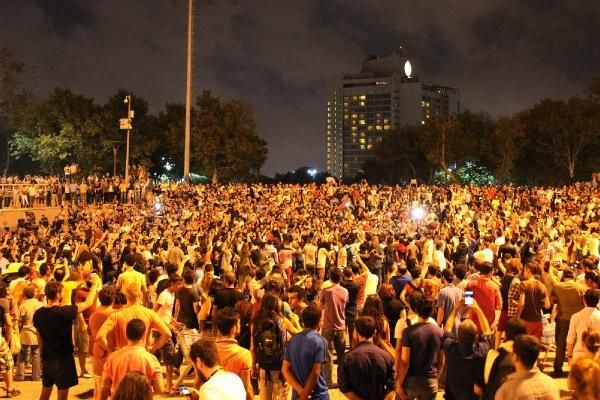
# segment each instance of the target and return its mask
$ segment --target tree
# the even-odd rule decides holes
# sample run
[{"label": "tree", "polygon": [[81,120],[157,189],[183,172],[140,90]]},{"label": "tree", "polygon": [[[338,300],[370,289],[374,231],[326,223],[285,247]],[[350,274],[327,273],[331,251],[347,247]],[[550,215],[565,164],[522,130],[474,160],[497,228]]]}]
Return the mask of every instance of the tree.
[{"label": "tree", "polygon": [[468,162],[476,161],[480,163],[484,160],[483,155],[484,144],[493,130],[494,123],[487,113],[474,113],[467,111],[445,120],[432,120],[424,125],[422,144],[423,151],[427,159],[432,165],[437,166],[455,182],[459,182],[459,178],[453,171]]},{"label": "tree", "polygon": [[24,108],[30,96],[22,87],[22,83],[21,78],[25,68],[25,64],[21,61],[16,53],[12,48],[0,48],[0,142],[1,152],[4,153],[4,169],[3,174],[6,175],[10,164],[10,139],[13,133],[17,128],[19,115]]},{"label": "tree", "polygon": [[[153,160],[155,165],[154,172],[160,175],[168,172],[173,175],[181,177],[183,173],[184,147],[185,123],[185,105],[181,103],[166,103],[164,110],[160,111],[157,117],[157,121],[161,135],[164,138],[159,145]],[[164,171],[163,168],[165,159],[174,164],[171,171]],[[192,107],[192,122],[194,119],[195,111]]]},{"label": "tree", "polygon": [[222,103],[218,97],[212,95],[210,91],[205,91],[197,99],[197,105],[198,109],[192,124],[192,161],[198,165],[206,176],[211,176],[214,183],[220,180],[228,180],[238,178],[245,178],[257,174],[266,160],[267,154],[267,142],[256,135],[256,124],[253,113],[249,106],[239,101],[233,101]]},{"label": "tree", "polygon": [[537,151],[552,160],[557,168],[563,169],[568,175],[569,181],[573,182],[576,177],[577,169],[581,164],[583,151],[589,146],[597,145],[598,137],[597,119],[599,109],[597,103],[580,97],[573,97],[567,101],[546,99],[541,101],[528,110],[521,114],[527,135],[530,139],[530,145],[534,147],[533,151]]},{"label": "tree", "polygon": [[68,89],[55,88],[47,101],[30,103],[21,115],[18,128],[11,139],[11,152],[16,158],[28,157],[37,164],[42,173],[57,174],[66,164],[75,163],[79,164],[83,171],[88,172],[94,171],[99,161],[98,155],[101,144],[101,126],[99,116],[100,107],[94,104],[94,100],[83,96],[74,94]]},{"label": "tree", "polygon": [[497,182],[505,182],[509,180],[513,172],[515,161],[520,157],[524,142],[524,127],[519,118],[515,117],[511,118],[505,117],[501,117],[496,121],[494,129],[489,138],[485,144],[487,158],[489,159]]},{"label": "tree", "polygon": [[416,126],[403,126],[392,130],[386,133],[381,141],[376,148],[374,158],[369,162],[364,165],[366,179],[384,182],[406,182],[414,178],[424,180],[427,173],[422,172],[429,170],[429,164],[423,153],[421,146],[421,141],[423,134],[423,128]]},{"label": "tree", "polygon": [[[165,141],[165,136],[161,130],[157,116],[149,114],[149,106],[147,101],[142,97],[120,88],[117,93],[110,97],[102,108],[101,115],[103,135],[106,143],[117,142],[121,143],[119,147],[121,149],[118,161],[120,171],[124,172],[126,143],[126,130],[119,129],[119,119],[126,117],[128,108],[124,101],[125,97],[130,94],[132,99],[131,109],[135,112],[132,124],[132,129],[130,133],[130,165],[142,165],[148,168],[153,167],[159,148]],[[104,149],[104,154],[110,154],[108,147]]]}]

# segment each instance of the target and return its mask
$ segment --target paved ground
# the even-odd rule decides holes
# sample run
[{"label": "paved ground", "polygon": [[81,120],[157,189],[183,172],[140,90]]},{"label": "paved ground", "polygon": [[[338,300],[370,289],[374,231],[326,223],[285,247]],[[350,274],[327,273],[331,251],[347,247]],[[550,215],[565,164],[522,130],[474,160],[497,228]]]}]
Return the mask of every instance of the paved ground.
[{"label": "paved ground", "polygon": [[[15,398],[31,400],[39,398],[41,391],[41,382],[36,382],[26,381],[24,382],[16,382],[15,387],[21,391],[21,395]],[[87,391],[93,388],[93,379],[80,379],[79,384],[77,387],[71,389],[69,399],[79,399],[78,395]],[[567,389],[567,385],[566,378],[556,380],[561,390],[561,398],[571,398],[571,394]],[[554,355],[551,351],[543,367],[545,371],[551,371]],[[337,390],[331,390],[331,400],[340,400],[346,398]],[[183,396],[157,396],[154,398],[175,399],[183,399]],[[0,397],[5,395],[4,385],[1,386],[0,393]],[[438,395],[438,399],[443,399],[443,394],[441,391]],[[56,400],[56,392],[55,390],[51,398]],[[185,382],[191,385],[191,378]],[[260,399],[257,395],[255,399]]]}]

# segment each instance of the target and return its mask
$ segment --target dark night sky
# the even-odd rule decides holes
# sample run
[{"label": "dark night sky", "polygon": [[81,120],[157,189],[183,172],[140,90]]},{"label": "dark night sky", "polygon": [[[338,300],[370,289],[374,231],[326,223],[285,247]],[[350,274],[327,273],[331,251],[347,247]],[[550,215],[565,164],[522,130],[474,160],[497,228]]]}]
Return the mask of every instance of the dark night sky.
[{"label": "dark night sky", "polygon": [[[197,0],[194,87],[195,96],[205,87],[226,99],[237,98],[252,104],[257,115],[259,134],[269,142],[269,158],[262,171],[269,175],[307,165],[323,168],[325,151],[324,107],[333,82],[345,72],[357,71],[367,54],[387,55],[401,45],[420,60],[422,79],[460,88],[463,108],[504,116],[523,109],[546,97],[565,97],[583,92],[593,75],[600,75],[600,0],[509,0],[493,1],[471,0],[454,1],[426,0],[417,1],[301,0]],[[0,0],[0,46],[14,47],[31,69],[28,86],[37,96],[46,96],[54,86],[61,86],[103,102],[119,88],[127,88],[148,100],[153,111],[161,109],[165,102],[184,102],[187,0]]]}]

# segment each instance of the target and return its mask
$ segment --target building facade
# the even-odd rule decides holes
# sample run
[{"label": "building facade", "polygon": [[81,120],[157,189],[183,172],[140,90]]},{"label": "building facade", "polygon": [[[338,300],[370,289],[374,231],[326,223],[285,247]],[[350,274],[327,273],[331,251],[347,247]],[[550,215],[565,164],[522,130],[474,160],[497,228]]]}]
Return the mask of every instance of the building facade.
[{"label": "building facade", "polygon": [[374,156],[374,150],[388,131],[401,126],[424,124],[427,119],[436,118],[446,118],[460,111],[459,93],[458,89],[437,85],[420,83],[417,60],[408,56],[400,49],[390,56],[380,58],[372,57],[364,61],[361,72],[345,75],[342,81],[327,102],[327,121],[326,125],[327,139],[327,172],[338,179],[352,179],[362,172],[362,165]]}]

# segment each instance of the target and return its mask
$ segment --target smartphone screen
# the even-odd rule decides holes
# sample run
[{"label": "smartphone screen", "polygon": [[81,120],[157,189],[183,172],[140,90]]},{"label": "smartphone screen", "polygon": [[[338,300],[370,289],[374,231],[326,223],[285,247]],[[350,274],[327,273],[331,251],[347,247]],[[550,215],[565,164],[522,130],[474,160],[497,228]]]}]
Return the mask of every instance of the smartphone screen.
[{"label": "smartphone screen", "polygon": [[189,396],[190,395],[190,391],[184,386],[180,386],[179,389],[180,393],[185,396]]},{"label": "smartphone screen", "polygon": [[465,305],[472,305],[473,303],[473,291],[465,291]]}]

